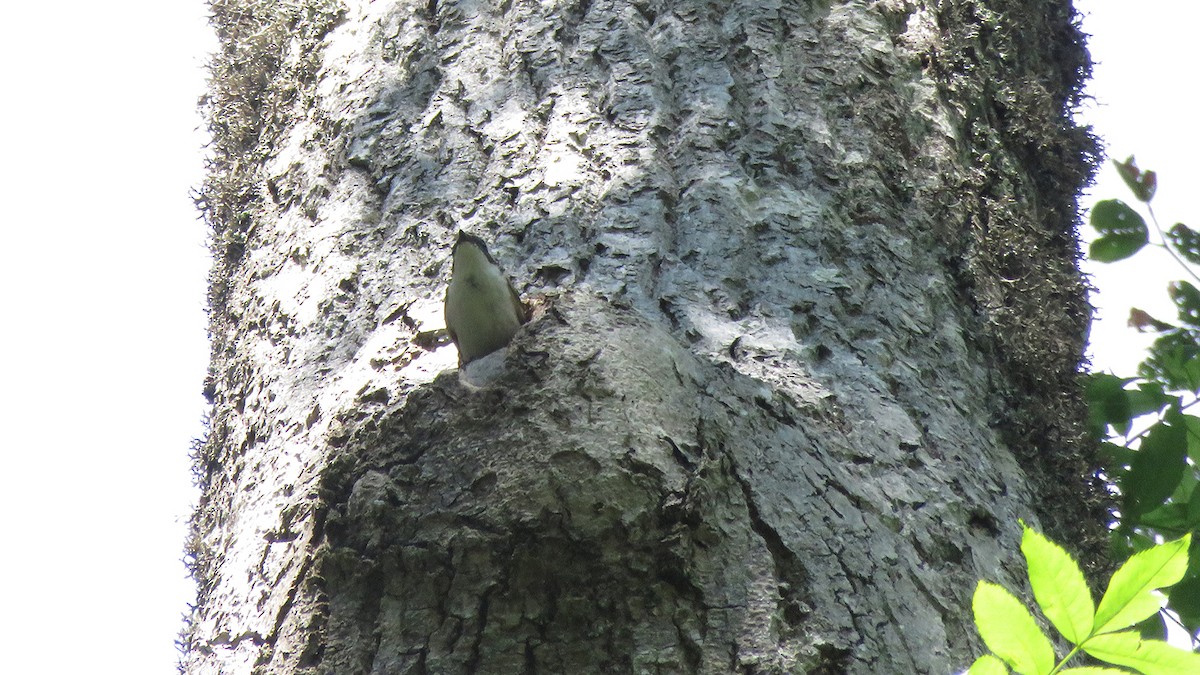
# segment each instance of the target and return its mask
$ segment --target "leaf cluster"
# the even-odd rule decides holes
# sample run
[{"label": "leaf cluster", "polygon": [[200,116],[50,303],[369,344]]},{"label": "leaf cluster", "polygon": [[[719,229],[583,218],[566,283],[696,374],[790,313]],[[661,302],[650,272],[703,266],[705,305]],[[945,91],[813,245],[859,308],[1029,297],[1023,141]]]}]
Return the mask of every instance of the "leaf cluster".
[{"label": "leaf cluster", "polygon": [[[1021,548],[1027,564],[1030,587],[1042,614],[1071,646],[1065,657],[1057,659],[1053,643],[1024,604],[1000,585],[980,580],[971,603],[978,632],[992,653],[977,658],[967,675],[1007,675],[1010,671],[1027,675],[1114,675],[1132,673],[1151,675],[1188,675],[1200,673],[1200,656],[1155,639],[1147,639],[1131,628],[1160,611],[1166,601],[1159,589],[1178,583],[1187,570],[1191,535],[1136,553],[1115,572],[1098,606],[1094,603],[1080,567],[1065,550],[1025,525]],[[1080,652],[1117,667],[1067,666]]]},{"label": "leaf cluster", "polygon": [[[1200,417],[1186,413],[1200,398],[1200,288],[1183,279],[1170,284],[1167,289],[1178,314],[1173,322],[1159,320],[1140,308],[1131,308],[1129,324],[1141,331],[1158,335],[1134,378],[1098,373],[1090,375],[1086,391],[1092,433],[1102,441],[1103,474],[1121,500],[1119,510],[1113,514],[1113,552],[1121,560],[1164,539],[1181,537],[1200,528],[1200,421]],[[1114,164],[1130,190],[1150,215],[1150,225],[1136,209],[1115,198],[1096,203],[1089,220],[1099,235],[1090,246],[1090,257],[1103,263],[1129,258],[1150,245],[1162,247],[1174,257],[1186,274],[1200,284],[1189,264],[1200,264],[1200,234],[1179,222],[1165,232],[1158,224],[1151,205],[1157,186],[1156,173],[1138,168],[1133,157]],[[1191,566],[1170,593],[1168,608],[1193,635],[1200,629],[1200,551],[1193,551]],[[1151,242],[1151,224],[1159,241]]]}]

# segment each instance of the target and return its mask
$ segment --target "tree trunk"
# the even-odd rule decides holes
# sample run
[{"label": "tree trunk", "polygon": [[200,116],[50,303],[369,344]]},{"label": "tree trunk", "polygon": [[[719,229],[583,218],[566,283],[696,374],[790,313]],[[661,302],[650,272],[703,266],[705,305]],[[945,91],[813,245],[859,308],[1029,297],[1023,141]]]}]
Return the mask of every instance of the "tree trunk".
[{"label": "tree trunk", "polygon": [[[818,2],[665,0],[453,2],[211,0],[223,51],[214,58],[209,110],[215,140],[210,177],[201,194],[218,258],[212,280],[211,432],[195,464],[203,490],[190,547],[200,595],[184,636],[184,671],[198,673],[945,673],[967,667],[979,644],[971,628],[970,593],[981,576],[1019,588],[1018,517],[1074,542],[1089,561],[1104,533],[1075,377],[1089,317],[1077,259],[1075,194],[1089,174],[1092,142],[1069,118],[1088,64],[1067,0]],[[482,236],[536,312],[506,351],[457,372],[455,348],[439,338],[449,247],[460,227]]]}]

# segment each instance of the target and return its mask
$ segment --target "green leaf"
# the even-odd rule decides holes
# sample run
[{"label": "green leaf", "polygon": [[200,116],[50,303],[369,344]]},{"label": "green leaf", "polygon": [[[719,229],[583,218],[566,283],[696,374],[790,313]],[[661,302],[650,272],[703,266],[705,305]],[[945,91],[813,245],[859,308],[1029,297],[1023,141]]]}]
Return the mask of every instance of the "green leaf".
[{"label": "green leaf", "polygon": [[1091,258],[1100,262],[1112,262],[1132,256],[1148,242],[1148,229],[1142,216],[1122,201],[1114,199],[1098,201],[1091,211],[1090,222],[1100,236],[1091,243],[1089,251]]},{"label": "green leaf", "polygon": [[1043,613],[1060,633],[1075,646],[1089,636],[1093,626],[1095,607],[1082,572],[1077,564],[1065,550],[1025,525],[1020,548],[1027,562],[1029,579],[1035,597]]},{"label": "green leaf", "polygon": [[1096,373],[1088,376],[1085,392],[1089,413],[1089,424],[1095,437],[1101,438],[1106,435],[1106,426],[1111,425],[1123,434],[1128,432],[1131,413],[1129,398],[1124,390],[1125,385],[1131,380],[1104,373]]},{"label": "green leaf", "polygon": [[1200,655],[1179,649],[1159,640],[1144,640],[1136,632],[1126,631],[1099,635],[1086,642],[1083,646],[1084,651],[1098,659],[1123,666],[1133,668],[1147,675],[1194,675],[1200,672]]},{"label": "green leaf", "polygon": [[1193,329],[1200,327],[1200,291],[1193,285],[1185,281],[1175,281],[1168,284],[1168,293],[1175,304],[1180,322]]},{"label": "green leaf", "polygon": [[1141,516],[1138,520],[1137,526],[1153,528],[1160,531],[1171,531],[1177,536],[1182,535],[1184,531],[1188,529],[1187,503],[1168,503],[1162,505],[1150,512]]},{"label": "green leaf", "polygon": [[1145,551],[1155,547],[1159,544],[1155,539],[1142,532],[1135,532],[1131,538],[1131,542],[1135,553]]},{"label": "green leaf", "polygon": [[1131,155],[1123,162],[1112,161],[1115,167],[1121,177],[1129,188],[1140,201],[1147,202],[1151,201],[1156,191],[1156,172],[1148,170],[1144,171],[1136,166],[1135,158]]},{"label": "green leaf", "polygon": [[[1197,479],[1195,467],[1187,467],[1183,473],[1179,484],[1171,495],[1170,500],[1183,508],[1184,519],[1186,518],[1187,504],[1196,488],[1198,479]],[[1187,429],[1186,425],[1180,425]]]},{"label": "green leaf", "polygon": [[1154,341],[1149,351],[1150,354],[1139,367],[1139,374],[1146,379],[1162,380],[1170,389],[1185,389],[1194,391],[1200,387],[1200,351],[1195,332],[1181,329],[1166,333]]},{"label": "green leaf", "polygon": [[1142,621],[1134,625],[1133,630],[1137,632],[1143,639],[1157,639],[1162,640],[1167,637],[1166,629],[1166,625],[1161,612],[1150,616]]},{"label": "green leaf", "polygon": [[1030,675],[1048,673],[1054,666],[1054,653],[1050,642],[1038,627],[1033,617],[1020,601],[1000,585],[980,580],[974,594],[972,605],[976,626],[985,643],[994,654],[1005,661],[1013,670]]},{"label": "green leaf", "polygon": [[1119,561],[1127,560],[1136,553],[1150,549],[1158,545],[1157,541],[1150,537],[1140,530],[1132,529],[1130,523],[1122,522],[1112,531],[1112,535],[1110,551],[1114,559]]},{"label": "green leaf", "polygon": [[1145,414],[1158,412],[1168,405],[1179,401],[1179,397],[1164,392],[1163,384],[1156,382],[1140,382],[1136,389],[1124,389],[1127,398],[1131,417],[1137,417]]},{"label": "green leaf", "polygon": [[1123,515],[1136,522],[1145,514],[1159,507],[1173,492],[1180,481],[1186,465],[1187,449],[1187,435],[1184,426],[1157,422],[1150,430],[1139,446],[1129,471],[1120,486],[1124,494]]},{"label": "green leaf", "polygon": [[1169,594],[1169,607],[1177,613],[1181,622],[1188,627],[1189,632],[1194,634],[1200,626],[1200,579],[1195,576],[1189,576],[1171,588]]},{"label": "green leaf", "polygon": [[1188,455],[1194,463],[1200,464],[1200,418],[1190,415],[1182,415],[1183,425],[1187,431],[1188,437]]},{"label": "green leaf", "polygon": [[1186,572],[1191,534],[1135,554],[1115,572],[1101,601],[1095,617],[1096,634],[1124,629],[1156,613],[1164,605],[1165,597],[1156,590],[1177,583]]},{"label": "green leaf", "polygon": [[1105,471],[1112,477],[1112,473],[1121,473],[1122,467],[1128,467],[1136,456],[1136,451],[1126,446],[1110,442],[1101,442],[1100,455]]},{"label": "green leaf", "polygon": [[1194,264],[1200,264],[1200,234],[1181,223],[1176,223],[1167,233],[1167,239],[1183,258]]},{"label": "green leaf", "polygon": [[1114,234],[1099,237],[1092,241],[1089,247],[1089,255],[1091,259],[1104,263],[1116,262],[1130,257],[1137,253],[1147,242],[1147,237],[1134,234]]},{"label": "green leaf", "polygon": [[1139,383],[1134,390],[1125,387],[1135,380],[1102,373],[1094,373],[1087,377],[1085,392],[1089,405],[1089,424],[1094,436],[1103,437],[1106,431],[1105,425],[1111,425],[1121,434],[1128,433],[1131,420],[1142,415],[1159,412],[1168,405],[1179,402],[1179,397],[1165,392],[1162,383],[1145,381]]},{"label": "green leaf", "polygon": [[1196,529],[1200,524],[1200,495],[1193,494],[1186,505],[1186,524],[1189,528]]},{"label": "green leaf", "polygon": [[1057,671],[1059,674],[1066,675],[1132,675],[1131,671],[1124,670],[1113,668],[1090,666],[1075,668],[1069,668]]},{"label": "green leaf", "polygon": [[1110,531],[1109,552],[1111,557],[1117,561],[1122,561],[1127,559],[1133,554],[1137,552],[1132,545],[1128,524],[1124,523],[1120,523],[1118,527]]},{"label": "green leaf", "polygon": [[980,657],[973,663],[966,675],[1008,675],[1009,671],[1004,662],[991,654],[987,654]]},{"label": "green leaf", "polygon": [[1189,554],[1188,575],[1193,576],[1200,576],[1200,539],[1194,538],[1191,546],[1189,550]]}]

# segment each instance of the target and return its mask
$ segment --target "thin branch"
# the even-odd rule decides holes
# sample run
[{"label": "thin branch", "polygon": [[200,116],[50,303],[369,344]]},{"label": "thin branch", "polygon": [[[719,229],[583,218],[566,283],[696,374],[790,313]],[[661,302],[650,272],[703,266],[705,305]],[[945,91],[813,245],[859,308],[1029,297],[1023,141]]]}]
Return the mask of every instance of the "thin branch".
[{"label": "thin branch", "polygon": [[1182,259],[1174,249],[1159,223],[1150,202],[1146,202],[1146,207],[1150,215],[1151,220],[1163,243],[1164,248],[1189,275],[1200,285],[1200,278],[1197,274],[1186,261]]}]

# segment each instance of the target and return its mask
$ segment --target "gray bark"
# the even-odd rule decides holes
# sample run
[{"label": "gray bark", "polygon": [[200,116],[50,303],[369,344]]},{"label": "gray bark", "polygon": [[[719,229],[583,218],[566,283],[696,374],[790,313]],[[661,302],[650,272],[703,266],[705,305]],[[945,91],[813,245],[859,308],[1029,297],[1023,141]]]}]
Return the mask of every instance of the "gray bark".
[{"label": "gray bark", "polygon": [[[204,495],[193,522],[199,601],[184,635],[186,673],[943,673],[967,666],[978,646],[970,626],[969,595],[980,576],[1019,587],[1018,517],[1091,547],[1101,532],[1075,382],[1087,317],[1074,236],[1074,194],[1088,173],[1089,140],[1068,118],[1086,64],[1067,2],[847,2],[414,2],[213,0],[221,42],[209,107],[217,145],[201,202],[214,229],[212,426],[196,465]],[[457,373],[453,346],[437,341],[449,248],[459,226],[481,235],[537,312],[505,353],[485,359],[489,372]]]}]

